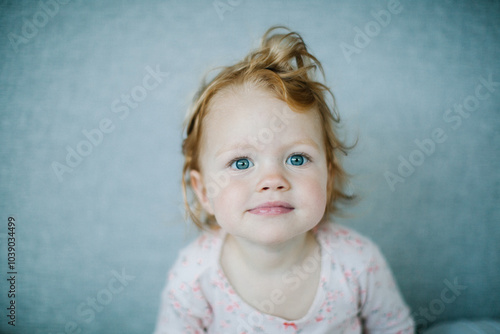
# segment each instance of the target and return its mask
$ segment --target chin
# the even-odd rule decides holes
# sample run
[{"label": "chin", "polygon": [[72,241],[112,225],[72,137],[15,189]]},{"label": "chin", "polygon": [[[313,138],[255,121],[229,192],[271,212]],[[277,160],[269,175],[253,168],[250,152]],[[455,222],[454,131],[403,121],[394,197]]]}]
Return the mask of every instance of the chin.
[{"label": "chin", "polygon": [[257,242],[263,245],[274,246],[288,241],[300,235],[308,232],[309,230],[292,231],[288,228],[284,227],[285,228],[274,228],[264,229],[255,237]]}]

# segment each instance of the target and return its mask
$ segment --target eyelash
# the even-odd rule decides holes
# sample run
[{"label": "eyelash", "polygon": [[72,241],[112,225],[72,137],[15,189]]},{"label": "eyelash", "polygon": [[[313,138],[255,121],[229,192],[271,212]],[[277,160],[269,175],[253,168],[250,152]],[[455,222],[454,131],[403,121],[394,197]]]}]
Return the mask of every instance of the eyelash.
[{"label": "eyelash", "polygon": [[[226,164],[226,168],[229,168],[235,162],[242,159],[246,159],[250,160],[252,159],[248,156],[238,156],[230,161]],[[302,152],[294,152],[287,157],[287,161],[289,157],[296,155],[300,155],[305,157],[308,161],[308,162],[312,162],[312,160],[311,156],[306,153]]]},{"label": "eyelash", "polygon": [[306,153],[302,152],[295,152],[297,153],[293,153],[288,156],[290,157],[296,155],[300,155],[304,157],[309,161],[307,162],[312,162],[312,160],[311,156]]},{"label": "eyelash", "polygon": [[237,157],[233,159],[227,163],[226,168],[232,167],[231,166],[232,164],[237,161],[242,159],[246,159],[251,160],[250,157],[246,156],[241,156]]}]

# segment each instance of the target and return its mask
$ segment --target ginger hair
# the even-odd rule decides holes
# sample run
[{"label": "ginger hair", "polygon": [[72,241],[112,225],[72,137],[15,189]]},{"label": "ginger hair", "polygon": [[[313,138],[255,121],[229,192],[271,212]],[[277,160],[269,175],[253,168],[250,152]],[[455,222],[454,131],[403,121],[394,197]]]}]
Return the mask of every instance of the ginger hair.
[{"label": "ginger hair", "polygon": [[[182,145],[182,151],[185,159],[183,167],[182,188],[186,213],[200,229],[218,229],[215,217],[205,212],[195,195],[190,205],[188,198],[188,190],[192,192],[189,174],[191,170],[202,170],[199,160],[204,119],[209,112],[212,99],[224,89],[249,84],[265,89],[284,102],[295,112],[318,112],[322,123],[324,144],[328,166],[327,203],[322,221],[338,210],[338,202],[353,199],[353,195],[346,193],[345,188],[348,177],[340,162],[340,155],[346,155],[351,146],[344,144],[336,135],[340,120],[333,93],[325,84],[315,80],[316,71],[320,69],[323,79],[325,75],[321,63],[309,52],[301,36],[282,26],[275,26],[267,30],[263,37],[259,48],[251,52],[241,61],[231,66],[222,67],[216,76],[208,82],[204,79],[200,88],[196,94],[185,121],[185,135]],[[286,33],[278,33],[281,28]]]}]

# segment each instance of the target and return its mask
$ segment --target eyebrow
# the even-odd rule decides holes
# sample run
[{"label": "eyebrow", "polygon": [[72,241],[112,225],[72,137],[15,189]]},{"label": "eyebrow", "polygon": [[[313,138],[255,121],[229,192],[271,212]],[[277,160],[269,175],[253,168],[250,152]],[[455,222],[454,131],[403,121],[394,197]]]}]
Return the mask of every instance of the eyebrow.
[{"label": "eyebrow", "polygon": [[305,139],[300,139],[292,143],[290,146],[302,145],[306,145],[311,146],[317,150],[319,151],[320,149],[320,147],[316,142],[309,138],[303,138]]},{"label": "eyebrow", "polygon": [[239,143],[233,145],[232,145],[229,147],[224,148],[224,147],[217,151],[215,155],[216,157],[222,154],[230,151],[239,150],[255,149],[255,146],[247,143],[243,144]]},{"label": "eyebrow", "polygon": [[[218,150],[215,155],[216,157],[224,153],[236,150],[243,150],[254,149],[255,151],[256,147],[255,146],[248,143],[237,143],[229,147]],[[316,142],[309,138],[302,138],[304,139],[299,139],[293,142],[286,146],[290,147],[300,145],[305,145],[310,146],[319,151],[320,151],[320,147]],[[266,145],[263,143],[258,143],[264,145]]]}]

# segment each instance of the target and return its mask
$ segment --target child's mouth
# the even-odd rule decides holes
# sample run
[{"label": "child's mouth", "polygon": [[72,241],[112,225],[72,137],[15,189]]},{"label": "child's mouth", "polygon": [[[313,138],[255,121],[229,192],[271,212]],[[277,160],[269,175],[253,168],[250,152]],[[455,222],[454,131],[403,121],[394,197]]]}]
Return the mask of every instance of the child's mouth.
[{"label": "child's mouth", "polygon": [[293,208],[289,203],[283,202],[268,202],[260,205],[252,209],[248,210],[249,213],[260,215],[276,215],[285,214],[290,212],[294,210],[294,206]]}]

